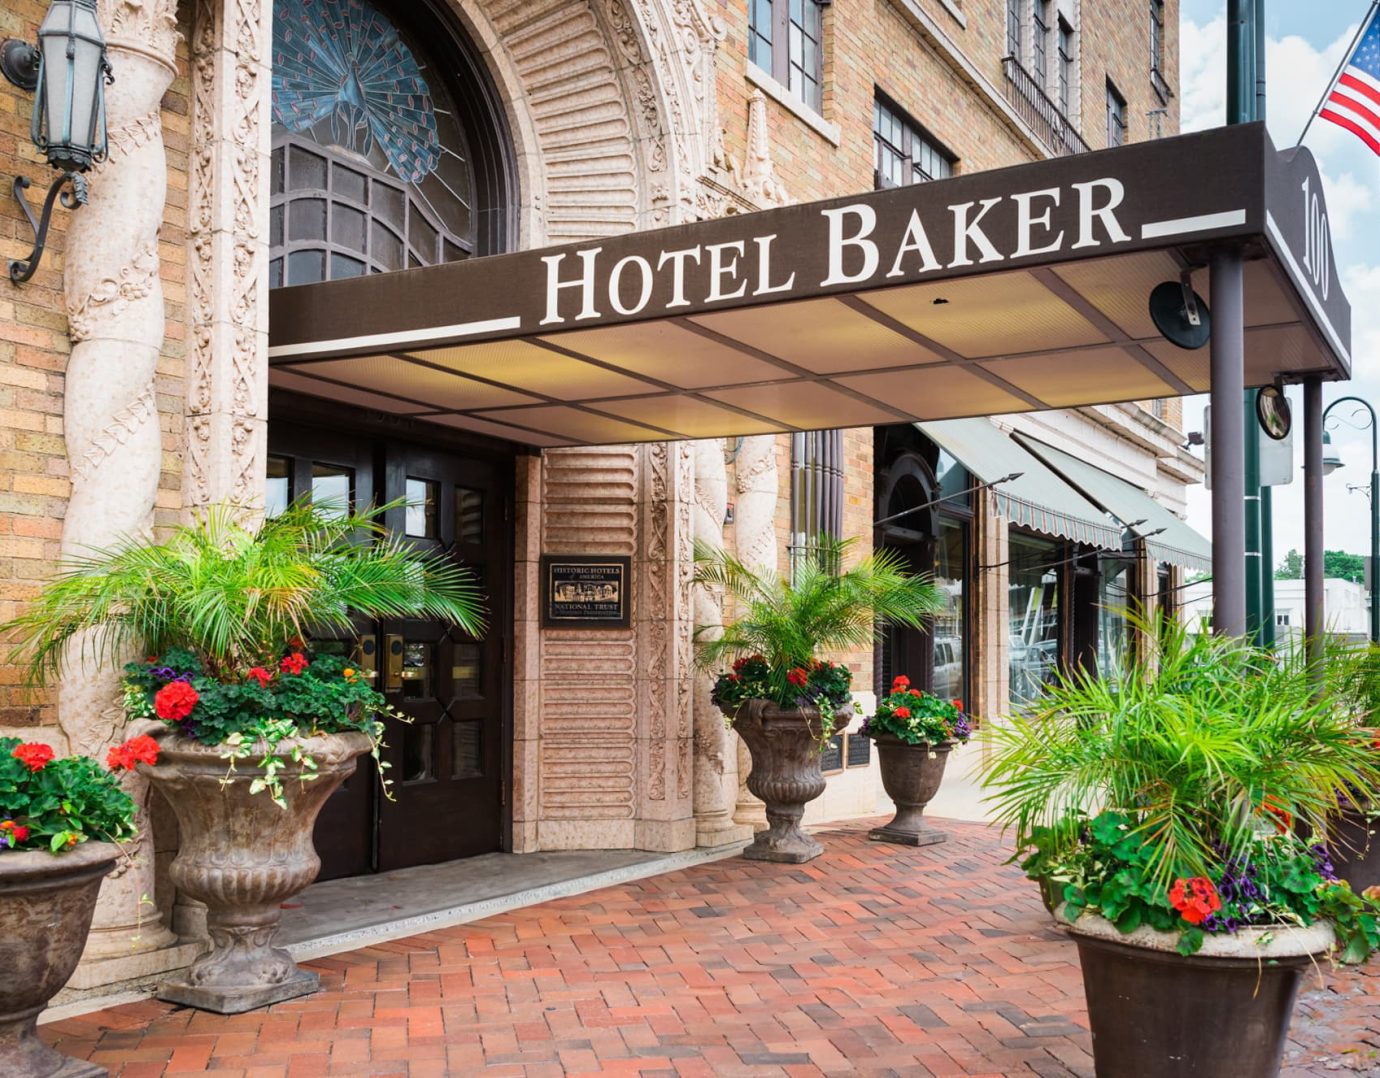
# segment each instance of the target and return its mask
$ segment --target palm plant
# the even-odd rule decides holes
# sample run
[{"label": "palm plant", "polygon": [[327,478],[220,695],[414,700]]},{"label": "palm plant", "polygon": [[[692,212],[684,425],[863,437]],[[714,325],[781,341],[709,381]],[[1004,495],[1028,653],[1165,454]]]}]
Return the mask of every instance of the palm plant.
[{"label": "palm plant", "polygon": [[878,624],[922,625],[925,618],[944,608],[942,598],[927,576],[906,573],[902,559],[892,551],[878,551],[839,571],[855,541],[825,538],[796,565],[792,580],[774,572],[756,572],[725,551],[696,543],[694,583],[722,590],[734,601],[736,617],[726,626],[697,626],[695,644],[697,663],[704,668],[751,655],[761,655],[775,675],[783,679],[792,668],[808,668],[821,652],[871,648]]},{"label": "palm plant", "polygon": [[1177,878],[1217,876],[1214,866],[1241,855],[1265,826],[1302,820],[1322,835],[1328,818],[1359,789],[1374,789],[1380,777],[1370,731],[1362,730],[1329,694],[1318,694],[1305,657],[1275,655],[1238,640],[1189,634],[1182,626],[1132,618],[1148,647],[1118,670],[1101,676],[1080,670],[1066,674],[1037,703],[984,734],[991,751],[984,774],[997,821],[1016,830],[1019,848],[1073,847],[1088,817],[1105,812],[1123,815],[1144,851],[1148,879],[1160,887]]},{"label": "palm plant", "polygon": [[31,684],[59,674],[76,655],[87,661],[113,660],[134,653],[159,653],[173,647],[191,650],[209,676],[228,679],[282,654],[294,638],[305,639],[309,633],[350,633],[352,613],[374,618],[425,617],[447,620],[476,635],[483,631],[482,597],[470,572],[443,555],[419,550],[383,528],[379,517],[389,506],[348,514],[314,508],[304,500],[254,526],[245,522],[242,508],[230,505],[213,506],[160,541],[127,538],[110,547],[69,558],[19,617],[0,628],[15,642],[14,659],[26,667]]}]

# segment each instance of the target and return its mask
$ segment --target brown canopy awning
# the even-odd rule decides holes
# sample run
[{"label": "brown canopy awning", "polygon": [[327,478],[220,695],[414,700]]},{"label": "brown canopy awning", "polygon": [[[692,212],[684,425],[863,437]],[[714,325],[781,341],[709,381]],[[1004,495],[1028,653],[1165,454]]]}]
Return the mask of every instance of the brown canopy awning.
[{"label": "brown canopy awning", "polygon": [[1336,276],[1319,173],[1307,149],[1277,152],[1259,123],[841,198],[570,245],[275,291],[271,301],[271,384],[539,446],[678,439],[953,418],[1183,395],[1208,389],[1209,351],[1176,348],[1156,331],[1146,306],[1151,289],[1186,272],[1209,306],[1207,253],[1220,242],[1239,245],[1245,257],[1246,383],[1254,386],[1314,373],[1330,379],[1350,377],[1350,309]]}]

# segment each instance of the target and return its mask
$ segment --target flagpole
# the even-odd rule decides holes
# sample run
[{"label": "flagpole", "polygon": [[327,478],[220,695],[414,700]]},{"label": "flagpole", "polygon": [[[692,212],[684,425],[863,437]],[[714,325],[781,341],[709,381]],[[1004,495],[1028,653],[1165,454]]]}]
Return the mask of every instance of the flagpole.
[{"label": "flagpole", "polygon": [[1320,109],[1330,96],[1347,62],[1352,55],[1357,42],[1369,27],[1380,8],[1380,0],[1372,0],[1370,7],[1344,52],[1324,93],[1316,105],[1295,144],[1296,149],[1302,143]]}]

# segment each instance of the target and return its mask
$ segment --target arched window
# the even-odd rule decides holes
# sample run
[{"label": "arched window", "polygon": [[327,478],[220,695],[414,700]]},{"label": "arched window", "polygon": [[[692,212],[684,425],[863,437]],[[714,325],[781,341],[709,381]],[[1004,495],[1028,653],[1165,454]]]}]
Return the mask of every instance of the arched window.
[{"label": "arched window", "polygon": [[274,15],[273,68],[273,150],[271,176],[270,286],[297,285],[454,261],[505,249],[510,238],[508,143],[491,89],[466,47],[426,2],[410,2],[406,23],[370,0],[277,0]]}]

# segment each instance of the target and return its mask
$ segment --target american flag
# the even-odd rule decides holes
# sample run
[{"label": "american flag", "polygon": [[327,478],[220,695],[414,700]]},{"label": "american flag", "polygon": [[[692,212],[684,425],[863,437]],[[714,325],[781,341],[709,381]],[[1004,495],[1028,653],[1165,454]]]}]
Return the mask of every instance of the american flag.
[{"label": "american flag", "polygon": [[1368,24],[1358,37],[1355,47],[1320,111],[1319,116],[1352,132],[1365,142],[1375,154],[1380,155],[1380,8],[1373,8]]}]

